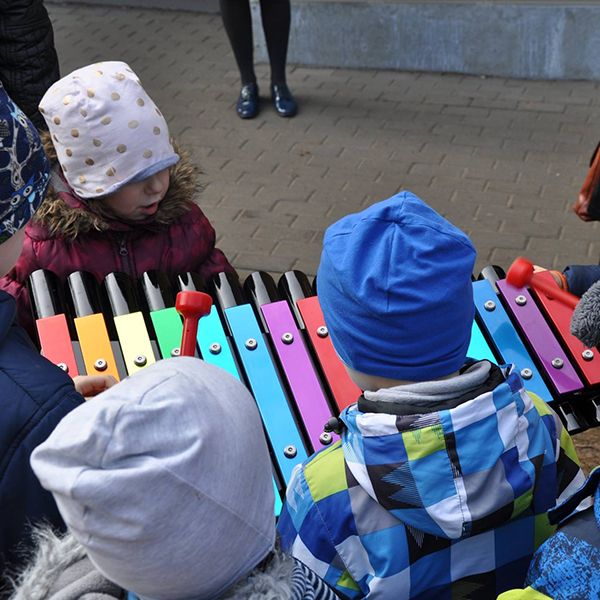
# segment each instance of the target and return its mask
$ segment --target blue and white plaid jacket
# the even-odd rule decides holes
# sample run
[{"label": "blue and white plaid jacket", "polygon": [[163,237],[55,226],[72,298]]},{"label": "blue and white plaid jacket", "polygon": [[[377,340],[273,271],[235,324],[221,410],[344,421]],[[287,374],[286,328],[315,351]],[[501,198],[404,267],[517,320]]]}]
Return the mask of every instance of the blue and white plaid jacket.
[{"label": "blue and white plaid jacket", "polygon": [[346,598],[453,600],[457,598],[494,599],[501,591],[522,586],[531,557],[539,545],[553,532],[545,512],[580,486],[584,479],[571,439],[554,412],[541,400],[527,393],[516,370],[504,366],[500,384],[455,407],[425,414],[397,415],[359,411],[357,404],[347,408],[340,417],[345,426],[340,442],[310,458],[294,472],[278,527],[283,549],[291,552]]}]

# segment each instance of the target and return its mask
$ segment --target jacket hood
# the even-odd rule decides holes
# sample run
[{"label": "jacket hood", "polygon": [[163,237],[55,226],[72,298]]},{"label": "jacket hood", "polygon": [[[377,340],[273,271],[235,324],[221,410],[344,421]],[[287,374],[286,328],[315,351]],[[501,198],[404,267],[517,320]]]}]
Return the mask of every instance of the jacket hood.
[{"label": "jacket hood", "polygon": [[123,590],[108,580],[97,571],[87,556],[85,550],[70,533],[60,538],[49,528],[42,527],[33,531],[33,536],[36,543],[36,554],[27,568],[14,583],[14,591],[10,600],[49,600],[53,599],[74,600],[90,596],[103,600],[119,599],[123,597]]},{"label": "jacket hood", "polygon": [[155,215],[146,221],[133,225],[115,218],[102,209],[102,199],[81,200],[70,187],[62,175],[54,147],[48,134],[42,136],[45,150],[52,163],[52,179],[45,199],[36,213],[29,228],[29,235],[36,239],[44,239],[56,237],[71,239],[88,232],[113,230],[124,231],[134,228],[139,229],[141,225],[147,229],[158,230],[170,225],[188,211],[193,203],[192,198],[202,190],[199,181],[199,170],[191,161],[189,154],[174,144],[175,149],[182,159],[170,168],[170,183],[169,188]]},{"label": "jacket hood", "polygon": [[[79,600],[83,597],[91,597],[106,600],[123,598],[124,590],[107,579],[92,565],[84,548],[70,532],[59,538],[51,529],[42,527],[35,530],[33,534],[37,544],[35,557],[14,584],[14,590],[10,600]],[[277,549],[268,556],[264,562],[221,596],[221,600],[238,600],[242,598],[258,598],[288,600],[295,598],[312,598],[309,588],[304,594],[293,593],[302,590],[303,585],[309,587],[312,582],[304,574],[306,568],[300,567],[295,559]],[[133,598],[138,598],[133,594],[129,595]]]},{"label": "jacket hood", "polygon": [[[514,368],[502,367],[505,380],[493,389],[449,409],[415,414],[390,414],[379,412],[361,412],[356,405],[348,407],[340,417],[347,427],[342,434],[342,447],[349,474],[370,496],[396,518],[415,530],[450,539],[456,539],[498,526],[527,509],[532,503],[533,493],[542,465],[545,447],[542,421]],[[407,388],[412,388],[411,396],[416,405],[424,406],[432,401],[421,385],[396,387],[398,396],[406,395]],[[393,388],[385,391],[388,402],[395,392]]]},{"label": "jacket hood", "polygon": [[6,338],[8,331],[15,321],[16,313],[16,303],[14,298],[7,293],[0,291],[0,344]]}]

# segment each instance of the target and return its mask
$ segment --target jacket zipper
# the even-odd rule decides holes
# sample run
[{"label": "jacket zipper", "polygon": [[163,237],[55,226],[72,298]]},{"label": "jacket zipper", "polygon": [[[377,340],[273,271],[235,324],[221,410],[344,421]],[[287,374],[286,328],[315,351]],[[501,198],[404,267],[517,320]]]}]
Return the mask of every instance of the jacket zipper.
[{"label": "jacket zipper", "polygon": [[122,270],[128,274],[134,277],[136,276],[134,267],[132,259],[130,254],[127,248],[126,237],[124,236],[119,239],[119,255],[121,256],[121,260]]}]

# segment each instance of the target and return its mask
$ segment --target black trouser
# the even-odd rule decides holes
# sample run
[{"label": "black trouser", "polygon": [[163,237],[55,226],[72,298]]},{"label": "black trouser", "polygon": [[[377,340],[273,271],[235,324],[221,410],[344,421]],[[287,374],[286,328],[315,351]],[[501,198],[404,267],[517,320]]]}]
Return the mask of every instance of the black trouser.
[{"label": "black trouser", "polygon": [[[256,76],[254,71],[252,26],[249,0],[220,0],[220,7],[225,29],[229,38],[240,73],[242,85],[250,83],[256,83]],[[285,72],[290,24],[290,0],[260,0],[262,22],[271,68],[271,84],[284,84],[286,80]]]}]

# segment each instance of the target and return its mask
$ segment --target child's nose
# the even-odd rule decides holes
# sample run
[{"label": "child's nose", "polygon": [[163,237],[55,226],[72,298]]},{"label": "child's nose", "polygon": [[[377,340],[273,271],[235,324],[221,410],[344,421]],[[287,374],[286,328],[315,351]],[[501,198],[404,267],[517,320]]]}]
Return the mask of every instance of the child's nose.
[{"label": "child's nose", "polygon": [[155,174],[148,178],[145,186],[148,193],[156,193],[162,191],[162,186],[161,181],[157,174]]}]

